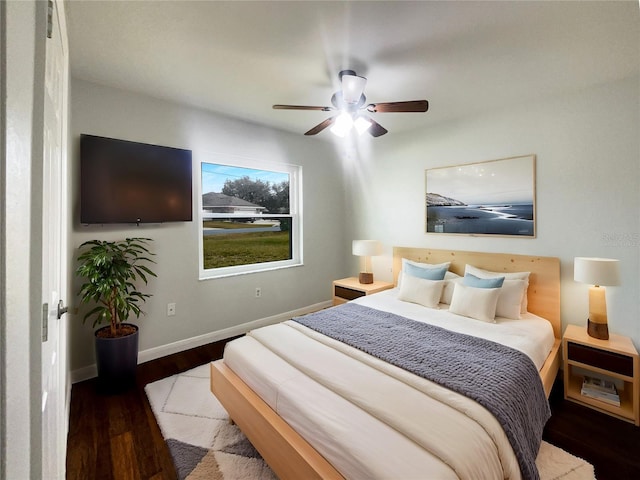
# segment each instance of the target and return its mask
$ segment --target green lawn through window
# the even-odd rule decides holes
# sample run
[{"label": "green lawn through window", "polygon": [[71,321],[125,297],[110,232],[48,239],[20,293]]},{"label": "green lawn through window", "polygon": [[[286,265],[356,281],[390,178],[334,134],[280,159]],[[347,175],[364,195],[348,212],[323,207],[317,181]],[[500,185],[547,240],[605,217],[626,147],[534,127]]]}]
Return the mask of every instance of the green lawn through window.
[{"label": "green lawn through window", "polygon": [[[278,232],[264,232],[210,235],[204,235],[203,240],[204,268],[208,269],[241,265],[287,260],[291,258],[290,243],[290,236],[288,230]],[[244,225],[245,229],[251,225]]]}]

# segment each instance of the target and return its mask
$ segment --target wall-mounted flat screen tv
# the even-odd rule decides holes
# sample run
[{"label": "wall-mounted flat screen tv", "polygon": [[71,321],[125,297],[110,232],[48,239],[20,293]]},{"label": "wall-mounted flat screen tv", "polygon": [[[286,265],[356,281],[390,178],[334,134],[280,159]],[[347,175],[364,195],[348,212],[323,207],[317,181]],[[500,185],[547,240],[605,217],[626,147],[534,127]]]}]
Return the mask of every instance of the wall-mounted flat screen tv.
[{"label": "wall-mounted flat screen tv", "polygon": [[192,220],[192,151],[83,134],[80,139],[81,165],[81,190],[80,215],[82,224],[186,222]]}]

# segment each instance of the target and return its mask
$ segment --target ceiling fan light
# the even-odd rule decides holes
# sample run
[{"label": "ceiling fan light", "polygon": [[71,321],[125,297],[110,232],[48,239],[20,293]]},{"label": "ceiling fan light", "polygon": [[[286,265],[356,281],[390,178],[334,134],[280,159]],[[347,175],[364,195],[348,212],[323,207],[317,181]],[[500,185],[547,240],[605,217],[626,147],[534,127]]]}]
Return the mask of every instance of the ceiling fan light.
[{"label": "ceiling fan light", "polygon": [[363,117],[358,117],[354,122],[353,124],[359,135],[361,135],[367,131],[371,126],[372,122],[367,119]]},{"label": "ceiling fan light", "polygon": [[350,131],[353,126],[353,119],[349,113],[343,112],[336,119],[333,126],[330,129],[332,133],[339,137],[343,137]]},{"label": "ceiling fan light", "polygon": [[354,75],[342,75],[342,85],[343,101],[348,104],[354,104],[359,101],[363,93],[367,80],[365,77]]}]

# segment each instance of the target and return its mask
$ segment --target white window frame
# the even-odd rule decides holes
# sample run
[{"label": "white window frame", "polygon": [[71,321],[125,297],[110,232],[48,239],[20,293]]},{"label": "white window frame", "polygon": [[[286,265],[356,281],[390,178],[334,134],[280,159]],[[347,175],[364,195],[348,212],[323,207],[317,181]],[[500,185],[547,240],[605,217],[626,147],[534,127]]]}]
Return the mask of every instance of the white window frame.
[{"label": "white window frame", "polygon": [[[198,159],[194,162],[196,183],[197,201],[193,203],[197,206],[198,237],[199,279],[205,280],[254,273],[298,266],[303,265],[302,192],[302,167],[297,165],[273,163],[238,156],[206,153],[197,155]],[[209,269],[204,269],[203,234],[204,211],[202,203],[202,164],[214,164],[284,173],[289,174],[289,214],[268,214],[263,216],[269,218],[282,217],[291,218],[291,240],[292,258],[287,260],[267,262]],[[207,218],[244,218],[253,217],[260,218],[262,215],[232,214],[225,213],[215,214],[208,213]]]}]

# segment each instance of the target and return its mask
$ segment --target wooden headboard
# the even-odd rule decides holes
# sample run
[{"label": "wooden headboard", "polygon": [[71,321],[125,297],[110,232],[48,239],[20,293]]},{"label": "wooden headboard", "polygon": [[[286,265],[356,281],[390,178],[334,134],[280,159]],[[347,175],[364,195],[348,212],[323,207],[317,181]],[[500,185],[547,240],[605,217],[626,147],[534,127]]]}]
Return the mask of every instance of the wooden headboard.
[{"label": "wooden headboard", "polygon": [[451,262],[449,270],[459,275],[464,275],[465,264],[469,264],[482,269],[498,272],[515,272],[526,271],[530,272],[528,292],[528,311],[548,320],[552,324],[555,337],[561,339],[560,292],[560,260],[555,257],[548,257],[495,253],[461,251],[406,247],[394,247],[393,266],[394,284],[401,270],[402,258],[424,263],[434,263]]}]

